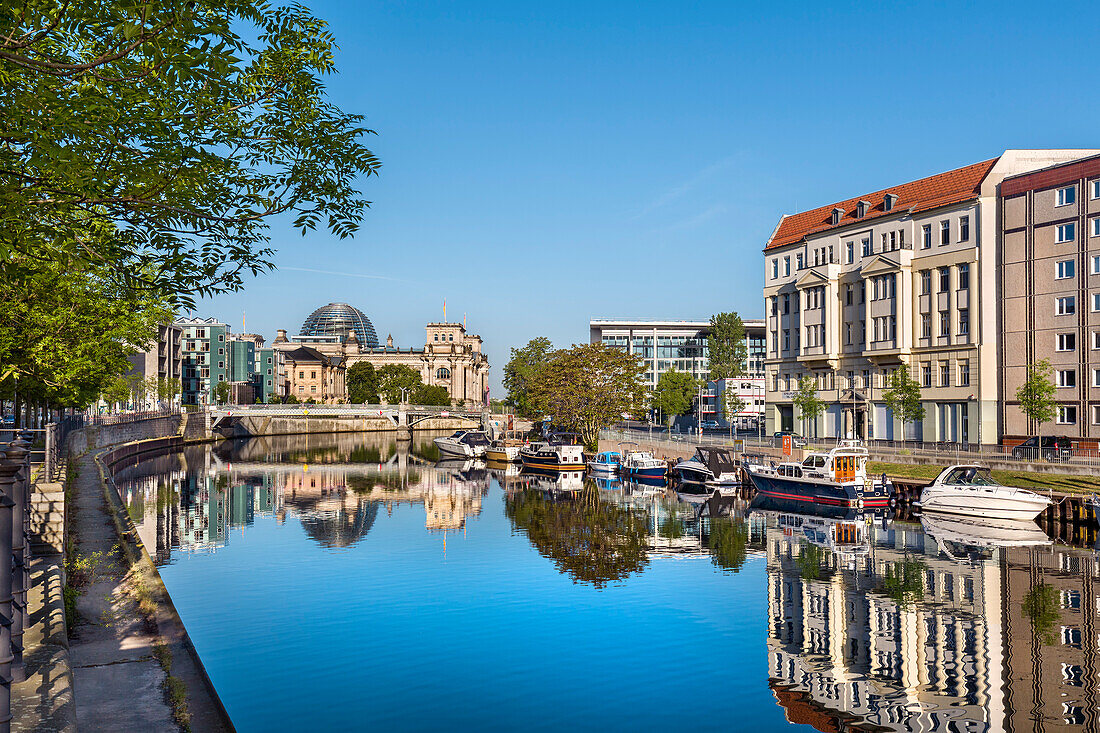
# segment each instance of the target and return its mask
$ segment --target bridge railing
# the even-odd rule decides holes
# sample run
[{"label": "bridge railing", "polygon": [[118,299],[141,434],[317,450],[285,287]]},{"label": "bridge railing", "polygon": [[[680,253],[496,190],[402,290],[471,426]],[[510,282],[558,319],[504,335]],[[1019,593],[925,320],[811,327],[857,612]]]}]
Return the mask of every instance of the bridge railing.
[{"label": "bridge railing", "polygon": [[212,415],[217,416],[228,414],[235,415],[261,414],[268,415],[348,415],[363,416],[396,414],[400,410],[407,412],[438,414],[465,415],[481,414],[481,408],[472,409],[438,406],[404,405],[332,404],[250,404],[213,406],[209,408]]}]

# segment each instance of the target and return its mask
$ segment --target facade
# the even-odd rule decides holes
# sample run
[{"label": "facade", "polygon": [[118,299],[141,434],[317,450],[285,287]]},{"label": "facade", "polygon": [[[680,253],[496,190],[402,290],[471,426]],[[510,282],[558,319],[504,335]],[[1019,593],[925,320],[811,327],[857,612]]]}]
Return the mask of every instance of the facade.
[{"label": "facade", "polygon": [[732,380],[708,381],[710,372],[708,340],[710,332],[710,322],[665,320],[639,321],[608,319],[592,319],[590,323],[590,343],[598,343],[628,350],[645,361],[647,368],[644,378],[648,387],[654,390],[661,375],[671,370],[688,373],[706,385],[703,395],[702,420],[716,420],[725,427],[721,406],[727,390],[734,390],[747,407],[733,418],[736,423],[756,419],[764,414],[764,380],[765,332],[763,320],[743,320],[746,335],[747,355],[743,377]]},{"label": "facade", "polygon": [[[172,380],[180,381],[183,369],[182,340],[183,329],[176,324],[158,324],[156,341],[146,351],[130,356],[132,368],[129,374],[139,376],[144,379],[153,379],[162,384]],[[158,402],[156,394],[149,394],[145,408],[156,407]],[[178,392],[173,399],[173,403],[178,404],[181,396]]]},{"label": "facade", "polygon": [[341,357],[327,355],[311,347],[299,345],[282,353],[288,376],[289,394],[301,402],[311,400],[322,403],[336,403],[346,394],[344,382],[344,363]]},{"label": "facade", "polygon": [[289,396],[289,387],[283,351],[268,347],[259,349],[257,353],[256,386],[258,398],[263,402],[270,402],[273,396],[281,399]]},{"label": "facade", "polygon": [[214,400],[214,385],[228,381],[230,376],[227,344],[229,333],[228,325],[213,318],[183,318],[175,323],[182,331],[182,404],[189,405],[213,404]]},{"label": "facade", "polygon": [[[998,185],[1007,177],[1080,157],[1095,151],[1063,150],[1010,150],[996,158],[782,218],[764,248],[764,290],[767,338],[766,379],[767,430],[797,430],[810,436],[992,443],[999,440],[999,409],[996,257]],[[882,398],[893,372],[904,364],[921,386],[926,415],[923,421],[904,425],[893,418]],[[796,416],[793,401],[801,377],[812,378],[826,413],[812,422]]]},{"label": "facade", "polygon": [[1006,442],[1016,442],[1036,433],[1039,426],[1028,420],[1019,408],[1016,393],[1027,377],[1027,366],[1045,357],[1053,364],[1057,403],[1054,432],[1095,442],[1100,436],[1100,156],[1095,156],[1008,178],[1001,184],[999,217],[1001,242],[997,266],[1000,290],[998,331],[1002,334],[999,377],[1003,398],[998,417]]},{"label": "facade", "polygon": [[445,387],[453,400],[465,406],[484,405],[488,397],[488,360],[482,349],[483,342],[480,336],[468,333],[465,324],[445,322],[428,323],[426,327],[426,340],[423,347],[405,349],[394,346],[392,337],[388,337],[384,346],[379,344],[373,324],[361,311],[347,304],[331,303],[312,313],[306,320],[298,336],[288,339],[286,330],[280,330],[272,345],[275,350],[284,352],[290,392],[301,400],[297,387],[304,386],[306,398],[312,396],[309,389],[316,385],[321,392],[321,385],[306,381],[297,375],[306,370],[292,368],[291,353],[303,346],[329,358],[335,371],[333,386],[326,401],[337,402],[345,400],[344,372],[357,362],[365,361],[377,368],[390,364],[403,364],[418,372],[424,384]]}]

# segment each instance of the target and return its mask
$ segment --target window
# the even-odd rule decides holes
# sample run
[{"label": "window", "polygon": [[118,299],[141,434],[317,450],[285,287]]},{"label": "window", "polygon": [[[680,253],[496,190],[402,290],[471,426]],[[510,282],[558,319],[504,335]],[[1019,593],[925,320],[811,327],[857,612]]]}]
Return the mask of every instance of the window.
[{"label": "window", "polygon": [[959,242],[965,242],[969,240],[969,216],[962,216],[959,220]]},{"label": "window", "polygon": [[[772,279],[777,279],[779,272],[778,259],[773,257],[772,262]],[[436,340],[438,340],[438,335],[436,335]]]},{"label": "window", "polygon": [[931,291],[931,270],[925,270],[920,272],[921,282],[921,295],[929,294]]},{"label": "window", "polygon": [[1066,297],[1060,297],[1056,299],[1056,315],[1071,315],[1075,313],[1075,296],[1068,296]]},{"label": "window", "polygon": [[940,365],[941,374],[940,376],[941,380],[940,385],[942,387],[950,387],[950,363],[947,361],[942,361]]},{"label": "window", "polygon": [[1077,408],[1073,405],[1060,405],[1057,410],[1057,416],[1056,420],[1058,424],[1069,425],[1077,424]]},{"label": "window", "polygon": [[1076,377],[1075,370],[1057,370],[1057,386],[1061,388],[1071,388],[1076,387]]},{"label": "window", "polygon": [[1061,333],[1057,335],[1056,344],[1057,342],[1056,351],[1075,351],[1075,333]]},{"label": "window", "polygon": [[944,220],[940,222],[940,244],[943,245],[949,244],[950,240],[950,224],[949,220]]},{"label": "window", "polygon": [[771,302],[771,315],[778,315],[778,296],[772,296],[770,300]]},{"label": "window", "polygon": [[1075,261],[1071,259],[1056,262],[1056,270],[1055,279],[1066,279],[1073,278],[1075,274]]},{"label": "window", "polygon": [[870,238],[864,238],[861,243],[862,245],[862,256],[867,257],[872,254],[871,249],[871,242]]},{"label": "window", "polygon": [[1058,243],[1072,242],[1075,238],[1075,224],[1071,222],[1063,224],[1057,226],[1056,233],[1055,242]]},{"label": "window", "polygon": [[224,361],[219,361],[218,364],[218,368],[220,369],[224,369]]},{"label": "window", "polygon": [[1100,217],[1096,217],[1091,220],[1091,236],[1096,237],[1100,236]]},{"label": "window", "polygon": [[[1091,267],[1090,274],[1096,275],[1100,273],[1100,255],[1093,255],[1091,259]],[[1100,222],[1100,219],[1095,220]]]},{"label": "window", "polygon": [[784,294],[783,297],[783,310],[782,308],[783,315],[788,315],[790,311],[790,294]]},{"label": "window", "polygon": [[1092,334],[1092,349],[1096,350],[1100,350],[1100,331],[1093,331]]},{"label": "window", "polygon": [[787,352],[790,348],[790,333],[789,329],[784,329],[783,334],[783,350]]},{"label": "window", "polygon": [[311,378],[314,379],[316,378],[316,371],[311,371]]},{"label": "window", "polygon": [[969,313],[968,309],[960,309],[958,316],[959,320],[958,335],[969,335]]},{"label": "window", "polygon": [[1092,182],[1091,185],[1092,190],[1091,194],[1091,198],[1095,199],[1100,198],[1100,179],[1099,179]]},{"label": "window", "polygon": [[853,305],[853,301],[854,295],[853,288],[851,284],[847,284],[845,287],[845,304],[849,306]]},{"label": "window", "polygon": [[304,371],[299,371],[299,375],[298,373],[299,379],[304,379]]},{"label": "window", "polygon": [[928,388],[932,387],[932,368],[930,363],[924,363],[922,367],[922,383],[923,387]]},{"label": "window", "polygon": [[1056,206],[1065,206],[1075,203],[1075,186],[1069,186],[1057,190],[1056,195]]},{"label": "window", "polygon": [[439,341],[439,334],[434,334],[434,341],[437,342]]},{"label": "window", "polygon": [[852,334],[851,323],[845,323],[845,344],[849,346],[852,342]]},{"label": "window", "polygon": [[1094,405],[1092,413],[1092,420],[1093,424],[1100,425],[1100,405]]},{"label": "window", "polygon": [[850,264],[854,262],[854,242],[847,242],[845,246],[846,246],[846,263]]},{"label": "window", "polygon": [[1092,311],[1096,312],[1100,311],[1100,293],[1093,293],[1092,298]]},{"label": "window", "polygon": [[970,374],[969,359],[962,359],[958,361],[958,386],[963,387],[968,387],[970,384]]},{"label": "window", "polygon": [[926,313],[921,316],[922,321],[921,326],[921,338],[927,339],[931,338],[931,315]]},{"label": "window", "polygon": [[969,263],[963,263],[958,266],[958,290],[969,290]]},{"label": "window", "polygon": [[[1092,387],[1100,387],[1100,369],[1093,369],[1092,374]],[[1100,405],[1095,406],[1100,408]]]},{"label": "window", "polygon": [[925,249],[930,248],[932,243],[932,228],[930,224],[927,224],[922,226],[922,248]]},{"label": "window", "polygon": [[790,264],[791,266],[791,258],[788,256],[784,258],[784,276],[789,276],[791,273]]},{"label": "window", "polygon": [[451,372],[448,368],[444,367],[439,367],[436,372],[436,377],[439,379],[451,379]]},{"label": "window", "polygon": [[796,270],[800,270],[804,268],[804,258],[802,253],[796,253]]},{"label": "window", "polygon": [[949,289],[949,279],[950,267],[941,267],[939,270],[939,292],[947,292]]},{"label": "window", "polygon": [[949,311],[940,311],[940,327],[939,336],[945,337],[950,335],[950,326]]},{"label": "window", "polygon": [[311,393],[316,393],[317,391],[317,386],[315,385],[311,385],[310,389]]}]

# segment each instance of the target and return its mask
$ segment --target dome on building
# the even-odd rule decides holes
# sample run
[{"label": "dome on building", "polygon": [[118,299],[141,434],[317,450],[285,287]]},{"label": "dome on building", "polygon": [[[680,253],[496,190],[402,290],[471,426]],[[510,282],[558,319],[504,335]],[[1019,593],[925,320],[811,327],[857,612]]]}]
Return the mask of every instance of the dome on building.
[{"label": "dome on building", "polygon": [[346,303],[330,303],[312,312],[305,321],[300,332],[301,336],[335,336],[346,339],[350,331],[355,331],[356,339],[365,347],[378,347],[377,335],[371,322],[362,311]]}]

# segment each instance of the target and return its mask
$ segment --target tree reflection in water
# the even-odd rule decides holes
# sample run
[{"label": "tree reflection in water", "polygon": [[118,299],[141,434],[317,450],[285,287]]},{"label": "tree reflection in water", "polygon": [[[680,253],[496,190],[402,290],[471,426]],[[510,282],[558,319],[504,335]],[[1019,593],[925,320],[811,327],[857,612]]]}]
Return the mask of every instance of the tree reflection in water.
[{"label": "tree reflection in water", "polygon": [[1053,645],[1056,641],[1054,629],[1060,618],[1058,592],[1054,586],[1042,582],[1029,590],[1022,601],[1022,612],[1029,620],[1036,636],[1044,645]]},{"label": "tree reflection in water", "polygon": [[831,552],[812,543],[805,541],[801,543],[797,563],[800,570],[801,578],[809,580],[817,580],[826,576],[831,570]]},{"label": "tree reflection in water", "polygon": [[714,565],[725,570],[736,572],[742,568],[747,558],[747,551],[749,539],[749,533],[745,523],[728,518],[716,518],[710,519],[709,534],[707,545],[712,557]]},{"label": "tree reflection in water", "polygon": [[907,558],[900,562],[886,562],[885,568],[880,587],[885,594],[904,609],[924,597],[924,577],[927,567],[925,563]]},{"label": "tree reflection in water", "polygon": [[505,513],[515,528],[525,533],[538,552],[554,562],[561,571],[571,576],[575,582],[590,583],[601,589],[609,582],[621,580],[644,569],[648,562],[645,521],[629,511],[601,501],[597,490],[590,485],[583,490],[556,500],[547,497],[543,492],[527,489],[506,498]]}]

